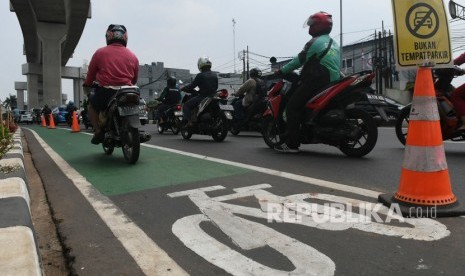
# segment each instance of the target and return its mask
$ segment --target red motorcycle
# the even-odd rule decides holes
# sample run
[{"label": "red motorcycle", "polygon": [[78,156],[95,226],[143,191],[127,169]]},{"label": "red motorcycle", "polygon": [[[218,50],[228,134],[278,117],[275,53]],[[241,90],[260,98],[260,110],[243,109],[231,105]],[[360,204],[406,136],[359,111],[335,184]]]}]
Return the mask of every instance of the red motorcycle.
[{"label": "red motorcycle", "polygon": [[[452,102],[451,101],[451,96],[455,88],[450,84],[455,77],[464,75],[465,71],[456,65],[455,67],[449,68],[434,69],[434,85],[440,121],[442,136],[443,140],[460,141],[464,141],[465,137],[462,133],[456,131],[463,123],[460,117],[457,116]],[[408,129],[410,111],[411,109],[411,103],[401,110],[400,114],[396,121],[395,129],[398,140],[405,146]]]},{"label": "red motorcycle", "polygon": [[[307,103],[302,118],[300,133],[302,144],[325,144],[337,147],[346,155],[352,157],[361,157],[366,155],[375,147],[378,136],[377,122],[368,112],[354,107],[356,102],[366,98],[365,94],[370,91],[370,86],[375,75],[371,72],[364,71],[342,78],[336,82],[331,83]],[[268,107],[264,114],[263,137],[266,144],[271,148],[283,143],[284,135],[286,129],[285,102],[287,93],[294,90],[292,86],[297,84],[299,80],[297,74],[285,75],[285,80],[278,81],[268,93]],[[381,107],[375,106],[382,117],[386,116],[382,112]]]}]

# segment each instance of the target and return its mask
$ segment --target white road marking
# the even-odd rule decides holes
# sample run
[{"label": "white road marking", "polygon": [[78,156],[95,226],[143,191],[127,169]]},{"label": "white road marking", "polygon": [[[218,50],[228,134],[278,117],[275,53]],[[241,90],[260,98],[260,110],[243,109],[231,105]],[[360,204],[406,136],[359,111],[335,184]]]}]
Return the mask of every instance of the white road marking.
[{"label": "white road marking", "polygon": [[348,192],[365,196],[378,199],[377,198],[382,193],[370,190],[337,183],[314,178],[295,174],[261,167],[227,160],[206,156],[182,151],[174,149],[157,146],[148,144],[144,144],[144,146],[178,154],[191,157],[214,162],[247,169],[258,172],[266,174],[285,178],[309,184],[322,187]]},{"label": "white road marking", "polygon": [[128,217],[107,197],[103,195],[98,191],[80,174],[73,168],[60,156],[34,131],[29,129],[41,145],[56,164],[71,181],[96,211],[100,217],[110,229],[146,275],[189,275],[173,260]]},{"label": "white road marking", "polygon": [[[246,219],[238,215],[263,219],[267,219],[269,214],[269,204],[278,204],[283,207],[310,204],[304,199],[316,199],[335,203],[350,204],[357,208],[364,208],[372,203],[354,199],[324,194],[313,194],[306,193],[290,195],[285,197],[273,194],[263,189],[272,188],[267,183],[233,189],[236,193],[215,197],[210,197],[205,193],[226,188],[220,185],[170,193],[167,195],[172,198],[187,196],[198,207],[202,214],[192,215],[178,219],[172,226],[172,231],[181,241],[184,245],[209,262],[221,268],[234,275],[333,275],[336,267],[331,259],[311,246],[277,231],[264,224]],[[318,208],[312,208],[312,212],[296,209],[300,218],[285,222],[330,231],[343,231],[351,228],[366,232],[409,239],[425,241],[432,241],[441,239],[451,235],[446,226],[434,220],[423,218],[411,219],[403,218],[389,212],[388,208],[382,205],[378,208],[377,212],[395,220],[395,224],[384,223],[372,221],[370,216],[360,221],[363,214],[353,213],[349,210],[329,213],[330,220],[321,220],[319,214],[327,214],[324,205],[313,203]],[[283,255],[293,264],[294,269],[290,271],[279,270],[257,262],[221,242],[203,230],[199,225],[203,222],[211,222],[225,234],[237,246],[246,251],[269,246]],[[255,197],[260,204],[260,208],[249,207],[223,202],[246,197]],[[399,225],[401,220],[404,225]]]}]

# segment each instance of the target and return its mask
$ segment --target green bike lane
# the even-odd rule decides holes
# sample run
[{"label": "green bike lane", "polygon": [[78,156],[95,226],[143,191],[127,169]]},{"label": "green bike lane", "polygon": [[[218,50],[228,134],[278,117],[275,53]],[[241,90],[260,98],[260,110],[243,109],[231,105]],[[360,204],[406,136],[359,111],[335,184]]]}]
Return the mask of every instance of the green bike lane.
[{"label": "green bike lane", "polygon": [[141,146],[140,158],[135,165],[128,165],[124,159],[121,148],[115,148],[113,155],[105,155],[101,145],[90,145],[90,135],[83,133],[74,133],[67,129],[50,129],[42,127],[30,127],[56,152],[68,163],[82,175],[103,194],[107,196],[119,195],[132,192],[169,186],[184,184],[211,179],[247,173],[249,170],[177,154],[158,149]]},{"label": "green bike lane", "polygon": [[[279,196],[325,194],[375,202],[373,192],[366,195],[367,191],[319,184],[313,179],[314,185],[304,178],[292,178],[281,172],[273,173],[208,160],[146,146],[142,147],[139,161],[134,165],[129,165],[125,162],[120,149],[116,148],[112,156],[106,156],[101,146],[90,145],[90,135],[82,133],[72,133],[66,129],[51,130],[39,127],[31,127],[48,145],[101,193],[107,197],[118,207],[118,211],[111,211],[117,216],[119,211],[125,214],[127,222],[133,222],[189,275],[216,275],[239,274],[245,271],[255,274],[251,267],[256,262],[263,265],[260,269],[273,269],[280,272],[291,272],[296,268],[283,248],[275,249],[269,246],[245,248],[232,237],[236,229],[246,237],[250,235],[258,240],[268,232],[275,231],[277,236],[273,240],[293,238],[292,243],[313,248],[330,259],[315,256],[316,263],[309,263],[305,269],[318,275],[332,275],[331,270],[318,270],[322,263],[329,265],[334,262],[337,274],[352,275],[391,275],[395,273],[414,275],[435,275],[446,272],[450,275],[463,275],[463,267],[456,265],[465,251],[457,248],[457,256],[449,256],[449,250],[464,242],[465,230],[458,220],[442,219],[449,226],[458,229],[453,236],[432,242],[401,238],[350,229],[337,229],[330,225],[326,227],[307,227],[291,223],[269,223],[266,219],[240,214],[235,224],[229,224],[227,228],[219,228],[216,222],[203,220],[184,225],[179,235],[180,223],[207,213],[215,208],[208,198],[201,199],[201,195],[191,197],[181,194],[185,191],[216,187],[206,192],[210,198],[227,197],[234,194],[237,188],[267,185],[266,191]],[[91,216],[93,212],[90,208],[82,208],[86,211],[71,210],[66,212],[67,216],[61,217],[60,228],[79,226],[69,222],[76,221],[83,226],[76,231],[65,231],[70,247],[91,244],[79,251],[72,251],[76,269],[85,267],[78,275],[112,275],[128,273],[132,275],[144,274],[128,258],[139,259],[140,255],[125,256],[116,245],[118,241],[108,238],[110,234],[96,226],[102,223],[85,219],[80,216]],[[63,206],[85,206],[83,202],[72,204],[71,197],[79,196],[74,189],[66,188],[61,181],[53,181],[49,185],[49,191],[53,193],[56,188],[64,190],[56,197],[64,201]],[[230,197],[226,202],[236,205],[261,209],[258,199],[250,196]],[[233,264],[232,268],[221,262],[214,239],[239,255],[229,255],[228,263]],[[212,237],[195,249],[190,240],[198,245],[204,233]],[[80,236],[84,232],[92,236],[76,240],[71,235]],[[56,166],[45,166],[49,170],[59,170]],[[299,254],[297,246],[291,254]],[[171,275],[168,270],[159,275]],[[259,223],[268,227],[260,230]],[[220,215],[228,218],[228,211]],[[204,201],[208,206],[200,207]],[[324,202],[321,198],[314,202]],[[439,227],[438,233],[445,230]],[[152,141],[156,143],[157,135]],[[182,235],[188,239],[181,240]],[[220,267],[226,267],[228,272]]]}]

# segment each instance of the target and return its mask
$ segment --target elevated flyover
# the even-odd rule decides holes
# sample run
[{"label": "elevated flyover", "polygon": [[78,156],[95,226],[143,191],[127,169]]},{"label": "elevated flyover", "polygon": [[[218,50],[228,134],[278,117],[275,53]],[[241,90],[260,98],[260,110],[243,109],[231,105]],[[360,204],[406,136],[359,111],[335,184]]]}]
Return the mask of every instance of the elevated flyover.
[{"label": "elevated flyover", "polygon": [[[24,41],[24,52],[28,64],[42,67],[41,75],[34,74],[31,72],[24,72],[28,77],[28,107],[35,107],[46,103],[50,105],[60,105],[62,96],[61,91],[62,65],[64,67],[75,50],[84,29],[85,24],[91,13],[91,5],[90,0],[10,0],[10,11],[15,12],[22,30]],[[43,89],[41,102],[39,102],[39,80],[43,81],[42,85]]]}]

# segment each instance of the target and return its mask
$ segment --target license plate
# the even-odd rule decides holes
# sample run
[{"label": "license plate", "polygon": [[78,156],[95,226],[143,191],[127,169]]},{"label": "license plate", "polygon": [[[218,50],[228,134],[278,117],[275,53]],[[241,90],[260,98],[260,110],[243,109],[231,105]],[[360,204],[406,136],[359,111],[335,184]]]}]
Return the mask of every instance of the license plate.
[{"label": "license plate", "polygon": [[138,115],[140,111],[138,106],[118,106],[118,111],[121,116]]},{"label": "license plate", "polygon": [[176,116],[183,116],[183,112],[181,111],[175,111],[174,114]]},{"label": "license plate", "polygon": [[386,104],[386,102],[384,96],[380,95],[369,94],[367,93],[366,95],[369,102],[373,104]]},{"label": "license plate", "polygon": [[231,105],[220,105],[220,109],[222,110],[233,111],[234,109],[235,108]]}]

